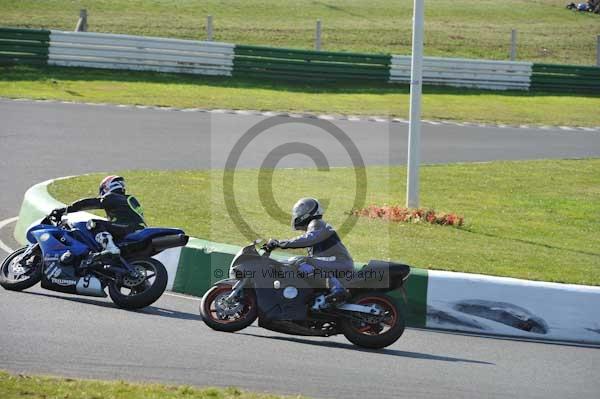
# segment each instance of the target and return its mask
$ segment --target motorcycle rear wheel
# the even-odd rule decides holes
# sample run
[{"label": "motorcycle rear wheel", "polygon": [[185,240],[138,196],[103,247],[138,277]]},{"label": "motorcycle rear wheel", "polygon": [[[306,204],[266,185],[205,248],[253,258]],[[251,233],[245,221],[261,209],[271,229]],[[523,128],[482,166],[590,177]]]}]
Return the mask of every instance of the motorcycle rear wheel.
[{"label": "motorcycle rear wheel", "polygon": [[215,330],[226,332],[233,332],[241,330],[251,325],[256,319],[258,315],[258,311],[256,297],[254,291],[250,290],[245,290],[242,297],[228,309],[223,299],[230,294],[233,289],[232,285],[224,284],[219,284],[214,286],[206,292],[202,299],[200,306],[200,314],[206,325]]},{"label": "motorcycle rear wheel", "polygon": [[[342,319],[340,322],[340,330],[349,341],[358,346],[373,349],[380,349],[391,345],[398,340],[403,333],[405,328],[405,321],[400,309],[389,296],[381,293],[372,292],[363,294],[356,297],[351,300],[352,303],[368,306],[375,305],[384,312],[384,316],[383,320],[373,320],[372,316],[366,315],[365,316],[357,315],[358,320],[352,319]],[[364,320],[359,319],[364,316]]]},{"label": "motorcycle rear wheel", "polygon": [[[26,246],[15,251],[6,258],[0,267],[0,286],[8,290],[17,291],[21,291],[31,287],[41,281],[42,275],[42,265],[39,263],[42,261],[41,256],[37,253],[32,254],[32,256],[37,256],[38,258],[37,262],[21,275],[18,277],[25,275],[25,278],[14,278],[15,276],[14,268],[16,263],[20,262],[19,257],[27,250]],[[21,264],[20,267],[24,267]]]},{"label": "motorcycle rear wheel", "polygon": [[[108,285],[110,297],[115,304],[121,308],[128,309],[138,309],[146,307],[158,300],[164,292],[166,288],[168,280],[168,275],[166,269],[162,263],[152,258],[129,260],[130,265],[135,268],[143,268],[145,271],[145,278],[139,284],[126,286],[124,283],[117,284],[116,282],[112,282]],[[148,272],[153,273],[148,276]],[[152,283],[149,279],[153,279]]]}]

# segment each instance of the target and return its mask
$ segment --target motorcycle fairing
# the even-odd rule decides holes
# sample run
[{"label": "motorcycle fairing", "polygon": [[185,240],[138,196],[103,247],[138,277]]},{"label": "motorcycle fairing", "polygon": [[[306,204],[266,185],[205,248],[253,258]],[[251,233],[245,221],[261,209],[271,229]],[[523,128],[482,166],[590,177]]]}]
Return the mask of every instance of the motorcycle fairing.
[{"label": "motorcycle fairing", "polygon": [[59,228],[47,225],[45,229],[40,229],[33,231],[29,230],[37,242],[38,242],[45,258],[55,256],[59,256],[68,250],[75,256],[79,256],[87,254],[90,250],[89,246],[77,240],[69,234],[69,232]]},{"label": "motorcycle fairing", "polygon": [[[280,289],[273,289],[273,279],[258,279],[255,283],[256,287],[255,290],[258,304],[260,319],[265,321],[276,320],[306,320],[308,315],[308,307],[313,295],[314,289],[303,279],[296,277],[292,278],[278,278]],[[288,299],[283,294],[286,287],[295,287],[297,290],[297,297]]]},{"label": "motorcycle fairing", "polygon": [[39,245],[42,251],[43,263],[41,286],[46,289],[61,292],[73,294],[77,294],[76,286],[78,281],[74,265],[65,265],[60,262],[60,258],[65,252],[70,251],[74,257],[86,255],[89,251],[89,247],[75,239],[70,235],[68,231],[52,226],[46,225],[39,225],[44,227],[36,226],[28,231],[28,232]]},{"label": "motorcycle fairing", "polygon": [[79,279],[76,275],[75,267],[61,264],[57,258],[56,260],[52,260],[45,264],[43,271],[41,283],[42,288],[65,293],[73,294],[77,294],[77,284]]},{"label": "motorcycle fairing", "polygon": [[34,244],[37,242],[35,237],[33,233],[40,230],[44,230],[54,227],[52,226],[43,224],[39,224],[33,226],[29,228],[26,234],[26,238],[29,243]]}]

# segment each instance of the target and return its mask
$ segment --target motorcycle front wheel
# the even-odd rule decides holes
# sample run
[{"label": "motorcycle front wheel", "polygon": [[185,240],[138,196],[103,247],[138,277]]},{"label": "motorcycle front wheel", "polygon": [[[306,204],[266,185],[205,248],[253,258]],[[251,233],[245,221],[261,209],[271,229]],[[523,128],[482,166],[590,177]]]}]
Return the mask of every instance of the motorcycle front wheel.
[{"label": "motorcycle front wheel", "polygon": [[254,291],[249,289],[243,291],[243,295],[230,301],[227,298],[234,288],[230,285],[226,284],[219,284],[214,286],[206,292],[202,299],[200,306],[200,314],[204,322],[211,328],[218,331],[229,332],[233,332],[241,330],[252,324],[256,319],[258,315],[258,311],[256,297]]},{"label": "motorcycle front wheel", "polygon": [[119,282],[112,282],[108,285],[110,297],[117,306],[126,309],[136,309],[143,308],[150,305],[160,298],[166,288],[168,280],[168,275],[166,269],[162,263],[152,258],[128,260],[130,266],[138,272],[136,276],[126,276]]},{"label": "motorcycle front wheel", "polygon": [[43,260],[39,251],[35,251],[25,258],[23,256],[29,247],[24,247],[15,251],[6,258],[0,267],[0,286],[8,290],[19,291],[29,288],[40,282],[42,275],[42,264]]}]

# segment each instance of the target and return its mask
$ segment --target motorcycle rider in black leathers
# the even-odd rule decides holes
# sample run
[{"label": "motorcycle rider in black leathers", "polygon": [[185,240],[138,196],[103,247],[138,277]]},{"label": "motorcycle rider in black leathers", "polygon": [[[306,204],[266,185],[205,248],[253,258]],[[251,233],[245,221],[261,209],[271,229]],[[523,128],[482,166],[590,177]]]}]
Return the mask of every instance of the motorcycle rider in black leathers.
[{"label": "motorcycle rider in black leathers", "polygon": [[297,230],[302,230],[306,233],[288,240],[269,240],[266,245],[268,249],[280,248],[285,249],[308,248],[308,257],[302,257],[298,263],[298,271],[306,275],[313,275],[317,278],[322,270],[328,277],[330,292],[325,298],[328,303],[340,302],[345,299],[346,290],[338,278],[330,275],[336,272],[353,272],[353,260],[334,228],[323,220],[323,211],[317,199],[312,198],[302,198],[294,206],[292,210],[292,229]]},{"label": "motorcycle rider in black leathers", "polygon": [[99,197],[81,199],[66,207],[53,210],[51,215],[59,219],[64,213],[98,209],[103,209],[106,213],[108,221],[100,220],[95,220],[94,232],[96,241],[102,245],[103,251],[98,254],[100,256],[120,255],[120,249],[114,244],[113,237],[119,240],[123,239],[126,235],[147,227],[144,220],[143,209],[135,197],[126,194],[125,180],[122,176],[106,176],[99,185]]}]

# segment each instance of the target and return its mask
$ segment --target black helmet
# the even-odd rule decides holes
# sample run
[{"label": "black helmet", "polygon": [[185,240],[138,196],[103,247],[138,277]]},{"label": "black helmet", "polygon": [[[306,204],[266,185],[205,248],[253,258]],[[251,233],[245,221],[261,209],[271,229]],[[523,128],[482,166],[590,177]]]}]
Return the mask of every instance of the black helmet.
[{"label": "black helmet", "polygon": [[113,176],[108,176],[104,178],[100,184],[99,189],[99,196],[103,197],[108,194],[114,192],[119,192],[124,195],[125,191],[125,182],[124,178],[120,176],[112,175]]},{"label": "black helmet", "polygon": [[291,223],[293,230],[306,230],[309,223],[314,219],[320,219],[323,215],[323,210],[318,200],[311,198],[302,198],[293,206]]}]

